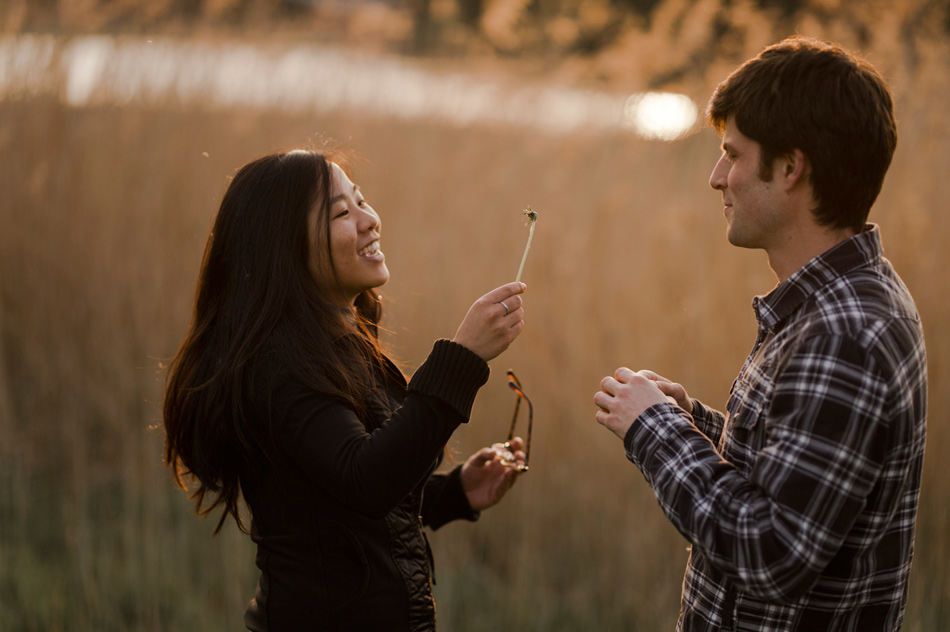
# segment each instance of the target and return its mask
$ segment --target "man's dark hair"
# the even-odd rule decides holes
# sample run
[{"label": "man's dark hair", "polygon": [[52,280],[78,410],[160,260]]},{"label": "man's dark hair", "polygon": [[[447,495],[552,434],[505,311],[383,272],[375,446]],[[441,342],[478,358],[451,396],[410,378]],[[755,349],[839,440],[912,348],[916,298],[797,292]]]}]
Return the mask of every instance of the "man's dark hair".
[{"label": "man's dark hair", "polygon": [[767,48],[738,68],[717,87],[708,104],[707,119],[722,135],[728,118],[733,117],[739,131],[761,145],[762,174],[769,174],[775,158],[799,148],[811,164],[811,180],[817,205],[814,211],[816,219],[821,225],[862,231],[871,207],[879,193],[897,143],[897,133],[890,90],[875,68],[838,45],[803,37],[792,37]]}]

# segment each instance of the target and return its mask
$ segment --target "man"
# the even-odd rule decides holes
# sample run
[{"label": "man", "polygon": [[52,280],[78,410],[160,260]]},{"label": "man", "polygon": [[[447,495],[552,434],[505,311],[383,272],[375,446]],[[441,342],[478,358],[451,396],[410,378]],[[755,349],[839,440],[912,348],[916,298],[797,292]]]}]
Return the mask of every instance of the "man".
[{"label": "man", "polygon": [[882,253],[879,228],[865,221],[880,188],[897,142],[891,95],[879,73],[838,46],[795,37],[770,47],[734,71],[714,92],[706,115],[722,137],[722,155],[709,181],[722,195],[729,242],[739,247],[764,249],[779,283],[771,292],[752,301],[759,329],[755,345],[733,385],[724,415],[689,397],[683,387],[653,373],[622,368],[603,380],[595,398],[597,421],[622,438],[627,454],[650,484],[665,514],[691,544],[677,630],[827,630],[858,632],[898,629],[902,622],[911,560],[925,436],[927,378],[923,333],[912,297]]}]

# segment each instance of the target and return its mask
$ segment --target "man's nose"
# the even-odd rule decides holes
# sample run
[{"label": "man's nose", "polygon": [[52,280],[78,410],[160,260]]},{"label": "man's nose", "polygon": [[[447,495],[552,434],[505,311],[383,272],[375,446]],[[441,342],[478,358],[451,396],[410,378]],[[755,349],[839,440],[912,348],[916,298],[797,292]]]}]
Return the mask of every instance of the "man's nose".
[{"label": "man's nose", "polygon": [[715,166],[709,178],[709,185],[716,190],[721,190],[725,188],[726,184],[726,175],[728,171],[723,164],[726,157],[721,157]]}]

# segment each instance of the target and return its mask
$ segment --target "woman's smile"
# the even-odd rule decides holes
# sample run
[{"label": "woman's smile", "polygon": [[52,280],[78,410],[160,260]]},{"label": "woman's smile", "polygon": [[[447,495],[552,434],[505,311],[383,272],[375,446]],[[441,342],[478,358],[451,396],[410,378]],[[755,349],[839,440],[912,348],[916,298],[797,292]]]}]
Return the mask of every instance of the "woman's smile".
[{"label": "woman's smile", "polygon": [[376,239],[359,250],[359,255],[365,258],[375,261],[382,261],[386,258],[380,249],[379,239]]}]

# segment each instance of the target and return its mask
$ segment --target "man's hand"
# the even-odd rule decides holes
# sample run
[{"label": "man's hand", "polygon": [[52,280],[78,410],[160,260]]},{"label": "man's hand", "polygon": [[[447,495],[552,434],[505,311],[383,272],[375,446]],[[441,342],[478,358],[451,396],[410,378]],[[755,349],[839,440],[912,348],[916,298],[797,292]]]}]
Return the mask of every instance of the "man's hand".
[{"label": "man's hand", "polygon": [[692,415],[692,402],[685,389],[681,384],[673,382],[668,379],[648,370],[642,370],[637,373],[654,382],[659,389],[666,395],[673,398],[676,404],[686,412]]},{"label": "man's hand", "polygon": [[658,403],[669,403],[686,409],[677,397],[687,404],[690,412],[692,407],[684,389],[680,385],[672,383],[649,371],[635,372],[628,368],[620,367],[612,377],[608,376],[601,381],[601,390],[594,395],[594,402],[599,408],[595,416],[597,421],[623,440],[632,425],[645,410]]}]

